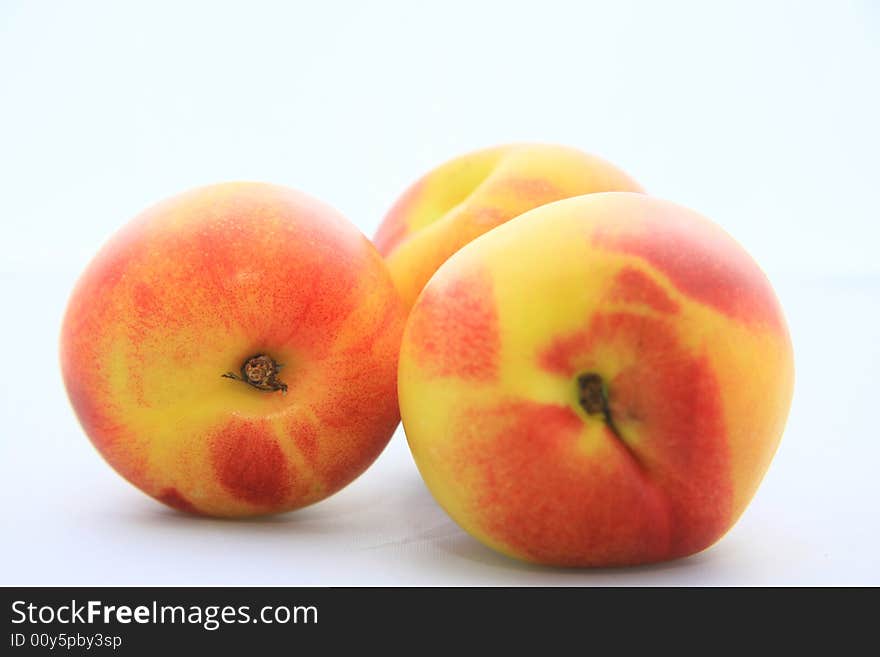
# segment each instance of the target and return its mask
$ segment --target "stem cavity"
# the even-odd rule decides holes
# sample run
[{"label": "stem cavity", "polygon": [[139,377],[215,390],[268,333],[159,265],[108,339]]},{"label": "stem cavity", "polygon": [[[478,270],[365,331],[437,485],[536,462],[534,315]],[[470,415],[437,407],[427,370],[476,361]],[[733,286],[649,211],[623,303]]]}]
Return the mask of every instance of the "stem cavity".
[{"label": "stem cavity", "polygon": [[247,359],[242,363],[239,375],[229,371],[220,376],[241,381],[261,391],[273,392],[281,390],[282,394],[287,392],[288,386],[277,378],[280,370],[283,366],[266,354],[258,354]]},{"label": "stem cavity", "polygon": [[594,415],[601,414],[606,425],[616,437],[621,438],[621,434],[615,425],[611,413],[607,387],[600,375],[591,372],[579,375],[577,379],[578,391],[578,401],[588,415]]}]

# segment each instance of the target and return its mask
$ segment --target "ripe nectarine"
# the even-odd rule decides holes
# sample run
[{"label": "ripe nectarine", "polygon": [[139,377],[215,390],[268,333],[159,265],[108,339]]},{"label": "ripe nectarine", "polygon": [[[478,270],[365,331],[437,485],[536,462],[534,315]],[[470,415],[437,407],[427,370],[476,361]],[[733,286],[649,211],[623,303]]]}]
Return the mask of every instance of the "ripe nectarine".
[{"label": "ripe nectarine", "polygon": [[386,259],[393,279],[407,306],[411,306],[430,277],[445,260],[471,240],[514,217],[546,203],[583,194],[608,191],[641,191],[640,186],[625,173],[606,161],[572,148],[558,145],[521,143],[493,147],[466,154],[437,167],[407,189],[386,215],[373,241]]},{"label": "ripe nectarine", "polygon": [[378,456],[397,426],[396,365],[405,312],[382,260],[370,242],[333,209],[298,192],[269,184],[237,183],[207,187],[184,193],[150,208],[117,233],[89,265],[72,293],[61,330],[61,365],[68,394],[81,423],[96,448],[121,475],[153,497],[180,510],[219,516],[242,516],[289,510],[316,502],[348,484]]},{"label": "ripe nectarine", "polygon": [[404,332],[398,383],[403,425],[417,465],[434,497],[464,529],[500,552],[530,561],[567,566],[607,566],[651,562],[690,555],[713,544],[734,524],[756,491],[776,449],[785,424],[793,389],[793,356],[785,319],[769,282],[750,256],[722,229],[688,209],[640,194],[603,192],[555,202],[527,212],[469,243],[439,268],[414,305]]}]

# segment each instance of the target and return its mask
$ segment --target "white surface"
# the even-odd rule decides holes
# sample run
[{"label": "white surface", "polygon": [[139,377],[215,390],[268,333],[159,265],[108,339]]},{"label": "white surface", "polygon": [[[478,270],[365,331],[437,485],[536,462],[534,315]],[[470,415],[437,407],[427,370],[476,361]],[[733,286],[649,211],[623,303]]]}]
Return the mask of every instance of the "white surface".
[{"label": "white surface", "polygon": [[[528,10],[501,3],[240,3],[107,4],[6,2],[0,8],[0,274],[6,373],[0,379],[0,490],[3,496],[0,584],[261,583],[362,584],[880,584],[877,381],[880,364],[880,274],[876,152],[880,152],[878,76],[880,20],[876,3],[561,3],[545,1]],[[798,382],[788,430],[769,474],[743,519],[717,546],[690,559],[638,569],[569,572],[522,565],[491,553],[459,530],[429,498],[399,432],[375,466],[342,493],[302,512],[257,521],[229,522],[187,518],[153,503],[114,474],[92,450],[69,409],[58,372],[56,342],[63,305],[78,272],[112,231],[147,204],[187,187],[227,179],[261,179],[298,187],[337,206],[369,234],[406,183],[450,156],[484,145],[523,138],[563,142],[601,154],[624,167],[654,193],[693,207],[727,227],[766,268],[784,304],[795,341]]]}]

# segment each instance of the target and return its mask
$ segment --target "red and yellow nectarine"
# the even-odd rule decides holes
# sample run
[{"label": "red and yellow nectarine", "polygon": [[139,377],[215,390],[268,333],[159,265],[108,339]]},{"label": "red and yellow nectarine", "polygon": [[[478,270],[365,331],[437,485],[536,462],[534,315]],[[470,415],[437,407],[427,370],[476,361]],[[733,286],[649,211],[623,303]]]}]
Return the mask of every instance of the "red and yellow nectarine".
[{"label": "red and yellow nectarine", "polygon": [[410,307],[431,276],[444,261],[470,241],[497,226],[529,210],[553,201],[584,194],[608,191],[641,191],[640,186],[625,173],[606,161],[572,148],[557,145],[520,143],[493,147],[466,154],[437,167],[407,189],[389,211],[373,240],[387,262],[393,279],[405,303]]},{"label": "red and yellow nectarine", "polygon": [[378,456],[397,425],[396,366],[405,313],[381,257],[367,239],[333,209],[293,190],[267,184],[237,183],[200,188],[151,207],[116,234],[89,265],[72,293],[61,330],[61,361],[64,380],[75,411],[96,448],[121,475],[153,497],[180,510],[220,516],[241,516],[289,510],[320,500],[350,482]]},{"label": "red and yellow nectarine", "polygon": [[686,208],[640,194],[603,192],[555,202],[533,210],[474,240],[442,265],[416,301],[406,325],[400,358],[399,393],[403,425],[417,465],[435,498],[462,527],[494,549],[525,560],[566,566],[607,566],[651,562],[690,555],[713,544],[733,525],[753,496],[777,447],[789,409],[793,385],[793,356],[785,319],[769,282],[750,256],[720,228]]}]

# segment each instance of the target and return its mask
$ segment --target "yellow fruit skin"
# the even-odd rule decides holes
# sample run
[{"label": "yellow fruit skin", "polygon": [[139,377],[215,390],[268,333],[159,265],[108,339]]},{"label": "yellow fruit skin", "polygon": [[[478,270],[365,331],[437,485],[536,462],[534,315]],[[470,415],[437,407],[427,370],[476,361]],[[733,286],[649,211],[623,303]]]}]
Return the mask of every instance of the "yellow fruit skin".
[{"label": "yellow fruit skin", "polygon": [[[689,555],[713,544],[734,524],[752,498],[778,446],[790,405],[794,379],[793,352],[784,316],[769,282],[748,254],[725,231],[688,209],[640,194],[604,193],[564,200],[537,208],[474,240],[442,265],[413,305],[404,334],[398,380],[402,420],[415,461],[435,498],[464,529],[492,548],[523,560],[565,566],[615,566],[660,561]],[[596,374],[606,387],[608,418],[581,404],[580,376]]]},{"label": "yellow fruit skin", "polygon": [[558,145],[521,143],[498,146],[477,151],[456,158],[434,169],[406,190],[385,217],[374,239],[378,249],[386,258],[393,279],[406,305],[411,306],[418,294],[439,266],[464,245],[493,228],[529,210],[557,200],[590,193],[610,191],[642,192],[640,186],[625,173],[605,160],[572,148]]}]

